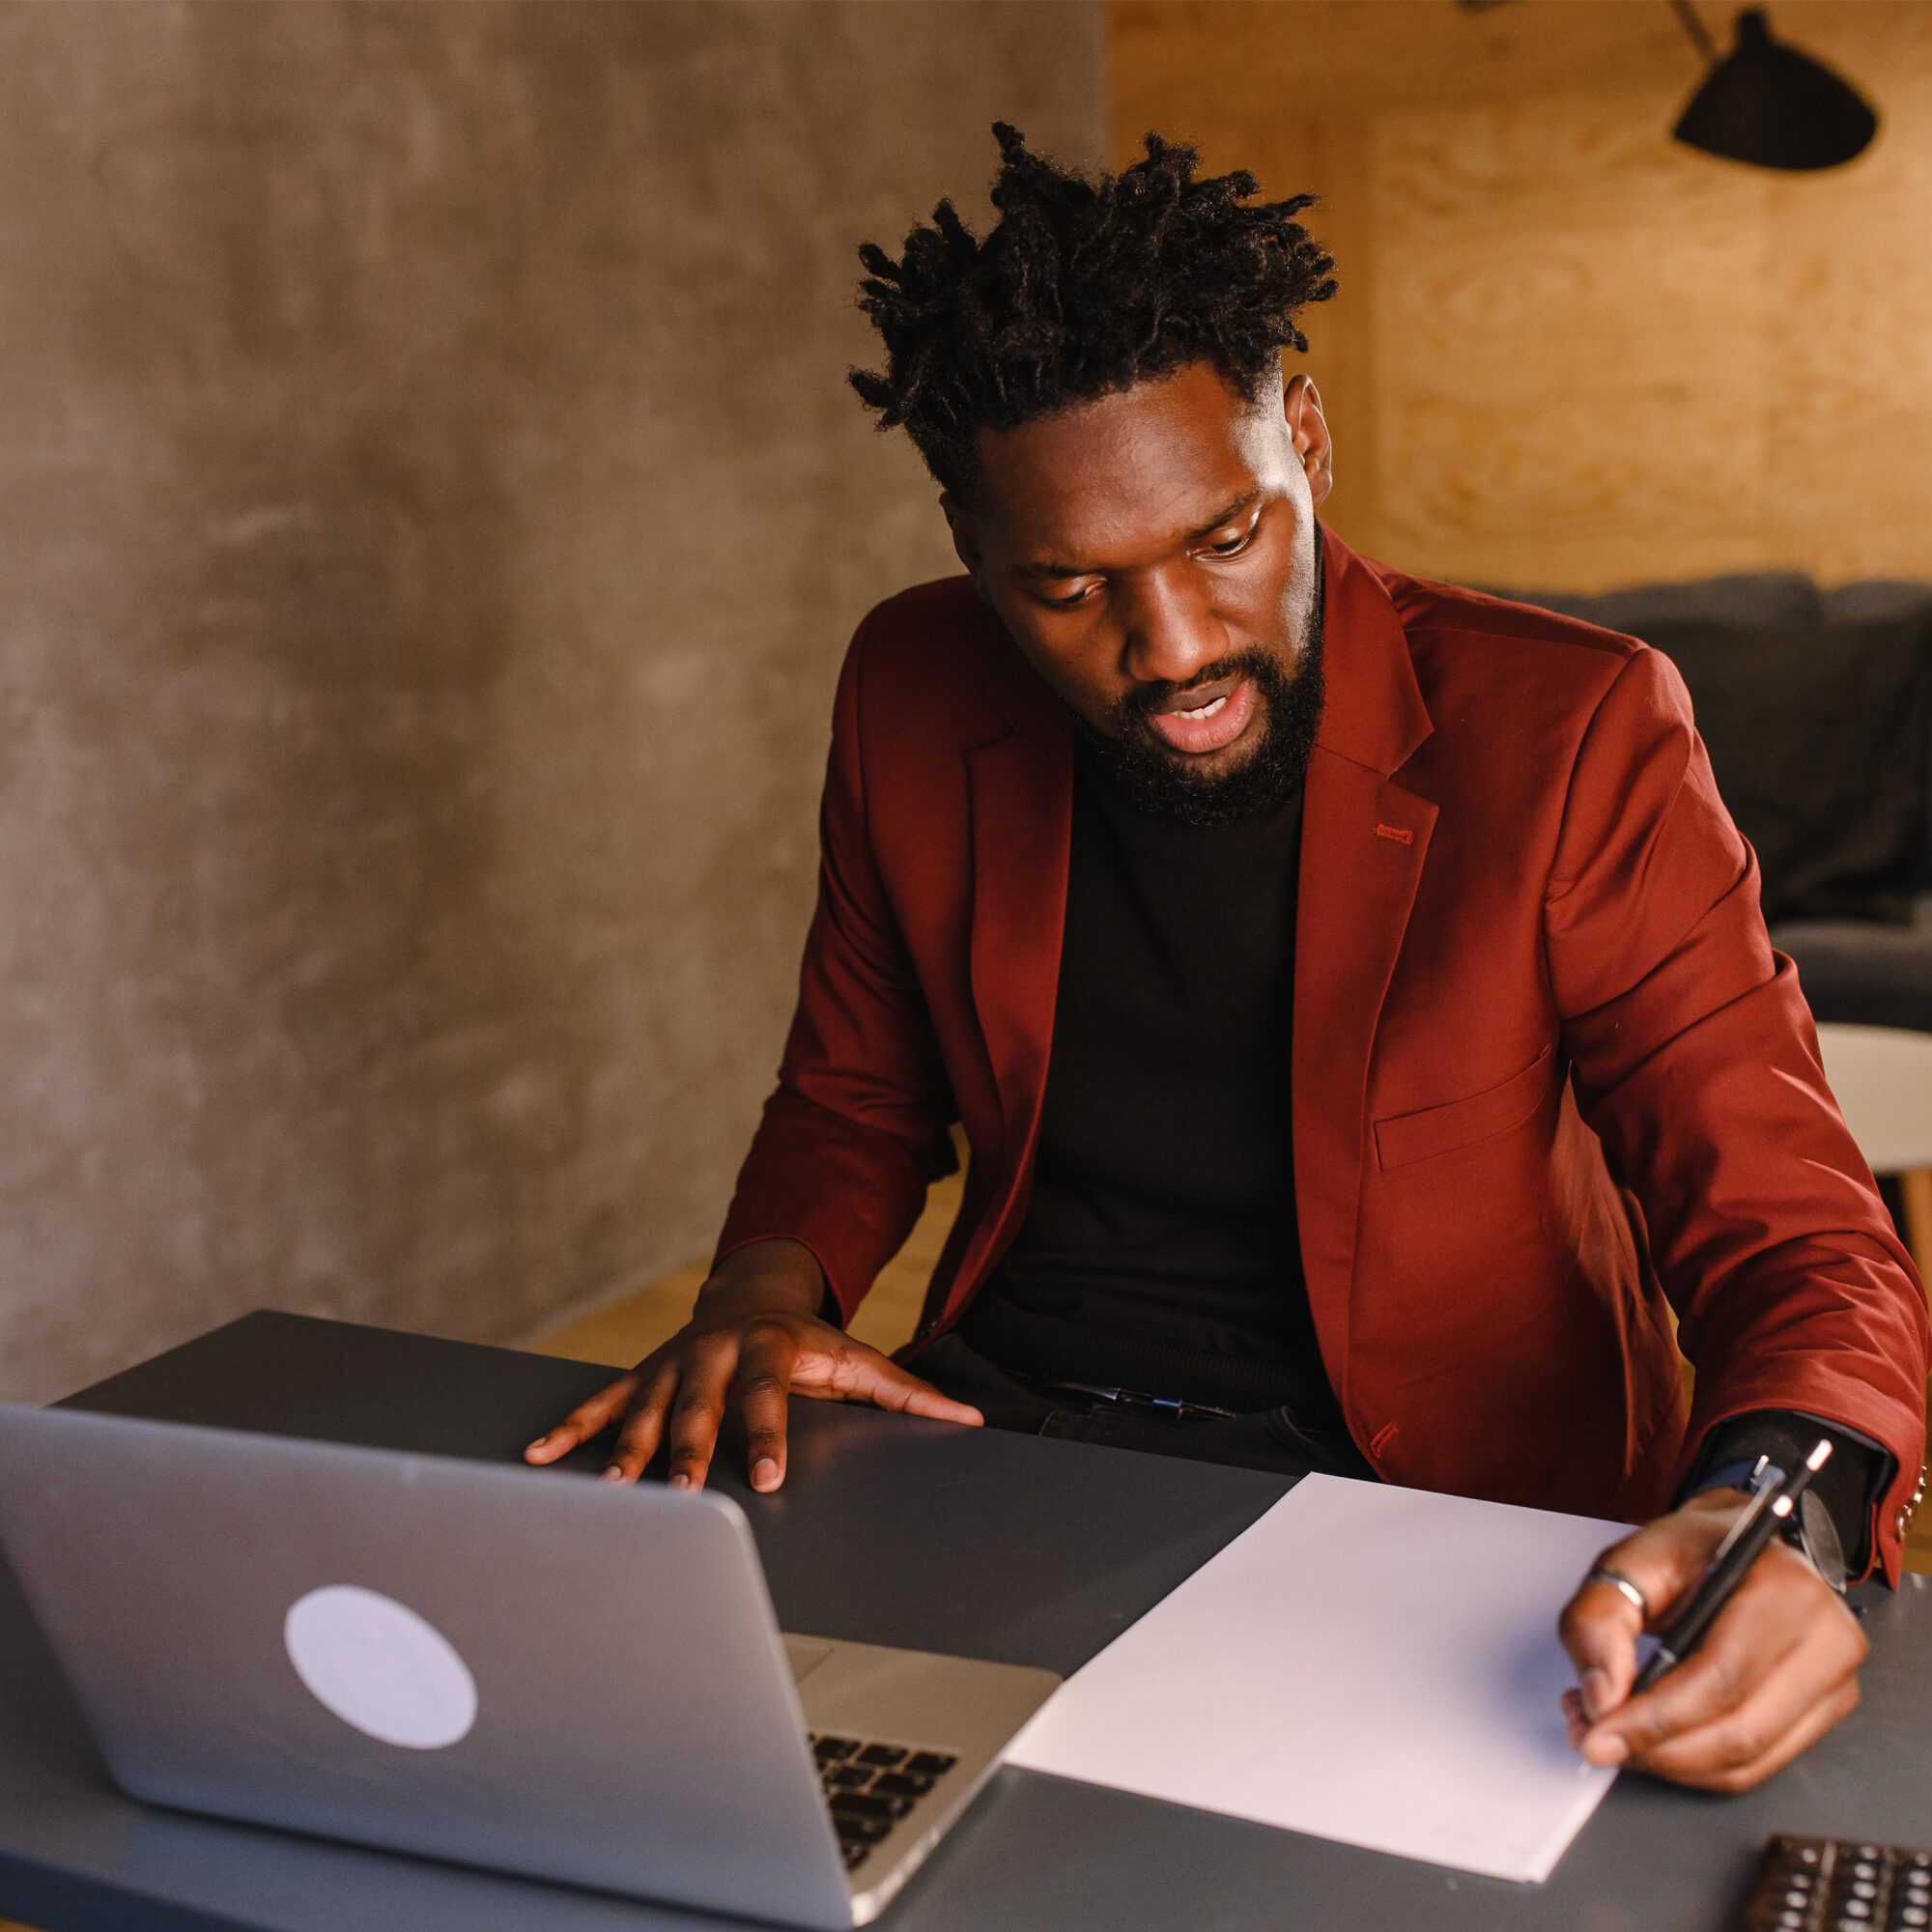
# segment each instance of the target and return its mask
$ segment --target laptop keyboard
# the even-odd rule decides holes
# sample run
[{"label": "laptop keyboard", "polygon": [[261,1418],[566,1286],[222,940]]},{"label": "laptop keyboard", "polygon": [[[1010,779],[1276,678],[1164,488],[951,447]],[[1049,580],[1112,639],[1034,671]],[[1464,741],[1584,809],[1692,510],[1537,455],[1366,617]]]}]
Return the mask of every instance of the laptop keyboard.
[{"label": "laptop keyboard", "polygon": [[871,1851],[957,1763],[955,1754],[895,1744],[815,1734],[810,1738],[847,1870],[858,1869]]}]

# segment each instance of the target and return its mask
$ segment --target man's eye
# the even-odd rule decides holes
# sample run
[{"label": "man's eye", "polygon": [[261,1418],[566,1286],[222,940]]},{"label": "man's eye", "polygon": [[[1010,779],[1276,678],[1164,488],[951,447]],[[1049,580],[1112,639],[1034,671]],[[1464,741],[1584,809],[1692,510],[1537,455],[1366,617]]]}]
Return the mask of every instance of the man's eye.
[{"label": "man's eye", "polygon": [[1094,586],[1090,583],[1084,583],[1070,593],[1061,596],[1050,596],[1041,591],[1039,600],[1050,608],[1062,610],[1072,609],[1087,600]]},{"label": "man's eye", "polygon": [[1256,526],[1251,525],[1246,528],[1227,537],[1214,540],[1204,546],[1208,554],[1217,557],[1225,557],[1235,555],[1247,547],[1254,537]]}]

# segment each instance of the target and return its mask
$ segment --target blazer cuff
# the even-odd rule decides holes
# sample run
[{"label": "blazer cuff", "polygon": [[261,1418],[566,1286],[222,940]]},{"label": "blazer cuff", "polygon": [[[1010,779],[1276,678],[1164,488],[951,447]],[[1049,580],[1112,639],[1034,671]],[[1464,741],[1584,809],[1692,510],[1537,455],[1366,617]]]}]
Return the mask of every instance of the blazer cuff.
[{"label": "blazer cuff", "polygon": [[1761,1455],[1788,1473],[1802,1463],[1821,1435],[1830,1440],[1833,1451],[1812,1485],[1831,1516],[1845,1553],[1847,1574],[1855,1578],[1870,1569],[1875,1547],[1876,1510],[1897,1475],[1897,1459],[1885,1447],[1857,1430],[1799,1410],[1758,1409],[1732,1416],[1710,1430],[1675,1500],[1679,1505],[1708,1489],[1742,1485]]}]

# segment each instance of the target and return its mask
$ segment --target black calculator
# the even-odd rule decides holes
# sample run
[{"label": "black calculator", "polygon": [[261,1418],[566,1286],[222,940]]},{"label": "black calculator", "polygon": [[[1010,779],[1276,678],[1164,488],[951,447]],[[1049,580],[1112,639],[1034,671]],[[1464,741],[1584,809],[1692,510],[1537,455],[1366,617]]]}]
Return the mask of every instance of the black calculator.
[{"label": "black calculator", "polygon": [[1771,1838],[1738,1932],[1927,1932],[1932,1926],[1932,1851],[1780,1834]]}]

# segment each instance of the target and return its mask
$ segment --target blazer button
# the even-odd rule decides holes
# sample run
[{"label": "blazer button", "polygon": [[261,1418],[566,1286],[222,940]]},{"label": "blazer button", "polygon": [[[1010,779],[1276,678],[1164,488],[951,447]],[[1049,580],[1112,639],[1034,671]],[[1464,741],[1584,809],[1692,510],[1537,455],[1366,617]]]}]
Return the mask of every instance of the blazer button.
[{"label": "blazer button", "polygon": [[1902,1539],[1914,1519],[1918,1508],[1924,1498],[1926,1484],[1926,1466],[1922,1464],[1913,1494],[1909,1500],[1900,1505],[1895,1516],[1895,1534]]}]

